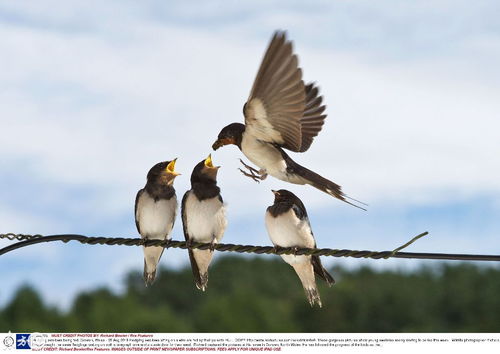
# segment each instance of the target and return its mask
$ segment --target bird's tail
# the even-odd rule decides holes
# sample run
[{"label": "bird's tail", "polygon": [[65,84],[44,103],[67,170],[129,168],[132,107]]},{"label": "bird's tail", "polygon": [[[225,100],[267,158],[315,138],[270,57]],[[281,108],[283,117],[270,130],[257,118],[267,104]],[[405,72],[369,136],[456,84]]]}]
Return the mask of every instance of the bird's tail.
[{"label": "bird's tail", "polygon": [[189,252],[192,269],[196,287],[200,290],[205,291],[208,285],[208,268],[213,256],[213,251],[209,250],[190,249]]},{"label": "bird's tail", "polygon": [[150,286],[154,281],[156,277],[157,266],[163,252],[164,248],[160,246],[150,246],[148,247],[143,247],[144,251],[144,271],[143,275],[146,286]]},{"label": "bird's tail", "polygon": [[300,165],[298,165],[294,172],[304,179],[302,180],[306,183],[340,200],[353,206],[366,211],[367,204],[355,199],[348,196],[341,191],[341,186]]},{"label": "bird's tail", "polygon": [[328,286],[331,286],[336,283],[334,279],[322,265],[319,256],[312,256],[311,259],[313,267],[314,272],[322,279],[326,282]]},{"label": "bird's tail", "polygon": [[291,264],[294,269],[299,277],[303,286],[307,299],[312,308],[313,304],[318,304],[318,306],[322,308],[322,304],[315,280],[313,268],[310,263],[297,263],[295,264]]},{"label": "bird's tail", "polygon": [[204,292],[207,289],[208,285],[208,272],[204,273],[199,273],[199,275],[196,279],[195,277],[195,284],[197,288],[198,289]]},{"label": "bird's tail", "polygon": [[314,304],[318,304],[321,309],[322,305],[319,293],[317,287],[313,287],[315,288],[304,288],[308,301],[312,308]]},{"label": "bird's tail", "polygon": [[146,263],[146,261],[144,261],[144,271],[143,275],[146,287],[151,286],[154,281],[156,277],[156,268],[153,270],[148,269],[148,267]]}]

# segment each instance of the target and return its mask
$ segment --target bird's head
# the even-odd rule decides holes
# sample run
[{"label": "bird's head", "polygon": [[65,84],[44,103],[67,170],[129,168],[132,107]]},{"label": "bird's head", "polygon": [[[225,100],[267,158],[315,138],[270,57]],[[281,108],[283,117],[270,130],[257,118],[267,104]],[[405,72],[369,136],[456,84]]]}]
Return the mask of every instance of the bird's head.
[{"label": "bird's head", "polygon": [[212,146],[213,149],[216,150],[220,147],[225,145],[232,144],[236,145],[241,148],[241,142],[243,133],[245,130],[245,125],[240,123],[232,123],[223,128],[220,132],[217,139]]},{"label": "bird's head", "polygon": [[175,160],[170,161],[166,161],[160,162],[153,166],[148,173],[147,178],[148,183],[154,183],[168,185],[172,185],[175,178],[181,174],[175,171],[175,166],[177,158],[173,159]]},{"label": "bird's head", "polygon": [[217,173],[220,167],[221,166],[214,166],[212,159],[210,154],[207,158],[201,161],[197,164],[193,170],[191,177],[191,183],[197,183],[207,181],[214,182],[216,181]]},{"label": "bird's head", "polygon": [[287,190],[281,189],[277,191],[276,190],[272,190],[275,197],[273,206],[271,208],[275,209],[274,213],[278,214],[282,212],[288,211],[292,207],[296,216],[301,219],[307,219],[307,212],[304,205],[300,199],[294,194]]},{"label": "bird's head", "polygon": [[281,189],[279,190],[271,190],[275,197],[274,202],[274,203],[287,202],[294,203],[299,199],[296,195],[289,191],[287,190]]}]

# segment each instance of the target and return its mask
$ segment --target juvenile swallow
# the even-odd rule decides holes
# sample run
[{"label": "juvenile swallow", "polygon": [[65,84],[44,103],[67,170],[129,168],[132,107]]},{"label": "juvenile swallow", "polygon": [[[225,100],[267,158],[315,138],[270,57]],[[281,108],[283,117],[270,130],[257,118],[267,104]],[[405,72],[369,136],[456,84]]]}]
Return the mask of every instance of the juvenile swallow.
[{"label": "juvenile swallow", "polygon": [[[182,200],[181,209],[184,235],[187,242],[211,243],[213,246],[222,239],[227,223],[225,212],[225,208],[216,179],[218,170],[221,166],[213,166],[210,154],[206,159],[198,163],[193,170],[191,177],[191,189],[185,193]],[[213,256],[213,249],[202,250],[189,248],[188,251],[196,287],[204,292],[207,288],[208,276],[208,268]]]},{"label": "juvenile swallow", "polygon": [[[144,188],[138,191],[135,202],[135,220],[137,229],[142,238],[147,239],[161,239],[159,240],[171,239],[171,232],[175,221],[178,205],[175,190],[173,186],[174,178],[181,174],[175,171],[175,164],[177,159],[158,163],[149,170],[147,176],[147,182]],[[143,247],[144,253],[144,278],[146,286],[150,286],[155,280],[157,265],[163,252],[164,248],[160,246],[152,246],[150,247]]]},{"label": "juvenile swallow", "polygon": [[[285,247],[308,248],[316,248],[316,244],[305,207],[299,198],[289,191],[283,189],[278,191],[271,191],[275,194],[274,204],[267,208],[265,219],[267,231],[274,246]],[[330,286],[335,283],[333,278],[322,265],[319,256],[299,255],[280,255],[284,260],[292,266],[300,279],[306,294],[309,303],[312,307],[316,302],[321,308],[322,304],[315,280],[315,273]]]},{"label": "juvenile swallow", "polygon": [[308,184],[351,205],[364,209],[353,202],[364,204],[344,194],[339,185],[300,165],[291,159],[284,149],[296,152],[306,152],[315,138],[321,130],[327,115],[317,86],[313,82],[306,85],[302,79],[302,71],[298,65],[298,58],[293,52],[291,41],[287,40],[285,32],[277,31],[272,38],[259,69],[248,99],[243,108],[245,124],[232,123],[222,129],[212,147],[215,150],[224,145],[235,144],[249,160],[261,169],[257,170],[240,160],[248,172],[239,169],[245,175],[257,181],[263,180],[269,175],[284,181],[296,184]]}]

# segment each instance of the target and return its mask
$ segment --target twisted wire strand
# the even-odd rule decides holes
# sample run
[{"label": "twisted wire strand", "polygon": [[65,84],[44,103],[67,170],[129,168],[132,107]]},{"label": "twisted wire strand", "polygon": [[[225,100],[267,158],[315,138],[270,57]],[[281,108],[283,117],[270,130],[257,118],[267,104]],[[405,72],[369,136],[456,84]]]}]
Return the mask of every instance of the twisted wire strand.
[{"label": "twisted wire strand", "polygon": [[428,231],[418,235],[408,242],[392,251],[378,251],[339,249],[321,248],[323,249],[314,248],[278,247],[229,244],[216,244],[193,242],[190,244],[184,241],[166,240],[148,240],[139,238],[103,237],[92,237],[74,234],[50,235],[49,236],[17,234],[12,233],[0,234],[0,239],[15,240],[19,242],[0,249],[0,256],[20,248],[40,243],[59,241],[67,242],[72,241],[77,241],[83,244],[94,245],[110,245],[143,246],[147,247],[154,246],[162,246],[166,248],[177,248],[186,249],[188,248],[206,250],[211,248],[221,252],[230,252],[264,254],[274,254],[281,255],[285,254],[326,256],[380,259],[395,258],[446,260],[487,261],[500,261],[500,255],[449,254],[445,253],[422,253],[398,252],[402,249],[407,247],[420,238],[427,235]]}]

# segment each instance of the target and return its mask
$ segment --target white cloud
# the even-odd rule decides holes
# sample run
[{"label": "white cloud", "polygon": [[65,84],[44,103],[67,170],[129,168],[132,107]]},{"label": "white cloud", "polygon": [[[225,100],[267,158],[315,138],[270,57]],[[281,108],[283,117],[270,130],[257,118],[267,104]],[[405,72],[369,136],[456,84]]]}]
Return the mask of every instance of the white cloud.
[{"label": "white cloud", "polygon": [[[209,152],[211,143],[222,125],[241,118],[241,108],[266,43],[234,43],[225,38],[214,38],[199,31],[183,31],[149,24],[143,28],[139,37],[125,42],[112,42],[91,34],[64,34],[7,26],[3,26],[2,65],[12,68],[1,76],[7,86],[3,97],[7,104],[1,128],[7,133],[4,142],[10,153],[3,159],[35,158],[40,172],[64,183],[118,184],[135,188],[153,162],[178,156],[187,173],[192,165]],[[307,79],[314,79],[321,85],[328,107],[328,122],[310,151],[295,158],[340,183],[353,185],[359,198],[372,200],[403,196],[405,191],[422,188],[424,193],[435,195],[437,189],[468,190],[472,193],[496,190],[499,171],[493,157],[497,142],[498,87],[487,86],[448,75],[439,75],[443,62],[429,68],[429,62],[386,66],[371,65],[355,55],[343,55],[307,47],[299,42],[298,46]],[[330,165],[325,162],[324,151],[331,151]],[[223,165],[237,167],[223,155]],[[36,91],[29,85],[41,85],[44,92]],[[240,155],[233,151],[228,157]]]}]

